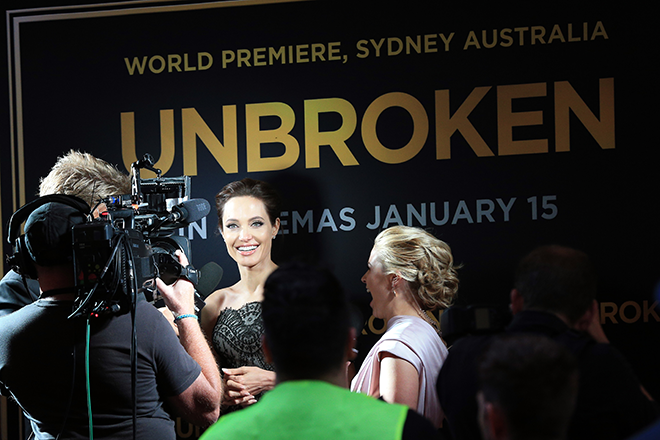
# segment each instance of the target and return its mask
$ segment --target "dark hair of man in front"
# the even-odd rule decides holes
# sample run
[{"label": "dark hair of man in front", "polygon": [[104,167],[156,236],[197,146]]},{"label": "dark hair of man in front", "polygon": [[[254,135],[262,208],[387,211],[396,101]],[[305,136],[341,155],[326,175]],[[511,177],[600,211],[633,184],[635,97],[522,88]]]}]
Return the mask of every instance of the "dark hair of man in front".
[{"label": "dark hair of man in front", "polygon": [[578,387],[578,371],[577,360],[564,346],[542,335],[528,334],[512,334],[495,338],[483,356],[479,369],[480,388],[485,401],[495,404],[505,413],[510,439],[564,439],[575,405]]},{"label": "dark hair of man in front", "polygon": [[281,266],[268,277],[264,287],[264,299],[262,303],[266,342],[270,350],[279,380],[318,379],[343,367],[343,362],[350,324],[350,314],[347,300],[339,282],[329,271],[313,267],[300,263],[289,263]]}]

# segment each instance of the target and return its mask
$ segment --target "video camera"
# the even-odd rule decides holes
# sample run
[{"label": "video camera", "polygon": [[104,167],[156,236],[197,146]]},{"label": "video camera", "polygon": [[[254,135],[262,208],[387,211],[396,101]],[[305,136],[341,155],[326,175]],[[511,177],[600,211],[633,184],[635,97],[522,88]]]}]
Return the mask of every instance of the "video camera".
[{"label": "video camera", "polygon": [[[126,312],[134,304],[138,295],[143,294],[148,302],[156,301],[155,277],[159,277],[167,284],[171,284],[179,278],[186,278],[197,285],[199,273],[192,265],[185,267],[180,264],[175,253],[178,249],[190,257],[190,244],[186,237],[172,235],[177,229],[204,218],[210,211],[210,203],[203,199],[190,199],[190,177],[161,177],[161,170],[155,169],[152,155],[145,154],[143,158],[131,164],[132,183],[131,194],[107,197],[99,202],[92,212],[103,203],[107,209],[97,218],[73,227],[74,272],[77,277],[77,293],[73,312],[70,317],[89,316]],[[140,179],[140,169],[152,170],[158,177],[151,179]]]}]

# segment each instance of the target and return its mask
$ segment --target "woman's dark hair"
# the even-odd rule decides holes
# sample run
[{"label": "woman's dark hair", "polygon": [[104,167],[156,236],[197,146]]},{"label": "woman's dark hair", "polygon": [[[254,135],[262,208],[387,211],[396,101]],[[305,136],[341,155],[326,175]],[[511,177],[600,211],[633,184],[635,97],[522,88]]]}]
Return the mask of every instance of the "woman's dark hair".
[{"label": "woman's dark hair", "polygon": [[280,212],[280,197],[276,189],[266,182],[249,178],[245,178],[241,180],[230,182],[215,196],[216,206],[216,210],[219,218],[218,223],[219,228],[222,229],[222,219],[225,205],[231,198],[245,196],[253,197],[262,201],[270,220],[271,224],[275,224]]}]

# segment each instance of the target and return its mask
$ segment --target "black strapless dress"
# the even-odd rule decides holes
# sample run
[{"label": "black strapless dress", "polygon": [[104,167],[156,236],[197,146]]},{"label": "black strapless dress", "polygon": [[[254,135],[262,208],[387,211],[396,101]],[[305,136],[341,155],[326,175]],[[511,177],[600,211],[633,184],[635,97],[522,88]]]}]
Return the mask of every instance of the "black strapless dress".
[{"label": "black strapless dress", "polygon": [[[226,308],[221,311],[214,327],[212,337],[212,343],[221,368],[236,368],[244,366],[254,366],[266,370],[273,371],[273,366],[266,362],[262,347],[262,337],[264,332],[261,303],[256,301],[245,304],[238,309]],[[222,409],[223,414],[234,411],[241,408],[238,404]],[[259,399],[260,395],[254,397]]]}]

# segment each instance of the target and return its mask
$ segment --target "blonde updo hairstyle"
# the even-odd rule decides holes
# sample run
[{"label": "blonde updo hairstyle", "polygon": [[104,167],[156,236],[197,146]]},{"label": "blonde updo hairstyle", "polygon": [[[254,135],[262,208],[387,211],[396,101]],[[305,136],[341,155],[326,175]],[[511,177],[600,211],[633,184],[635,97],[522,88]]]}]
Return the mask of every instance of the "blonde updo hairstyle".
[{"label": "blonde updo hairstyle", "polygon": [[423,310],[430,310],[445,309],[451,306],[458,290],[459,282],[456,269],[460,268],[454,265],[453,258],[449,245],[420,228],[405,226],[394,226],[380,232],[375,240],[374,249],[383,267],[384,274],[397,274],[407,281],[415,298]]}]

